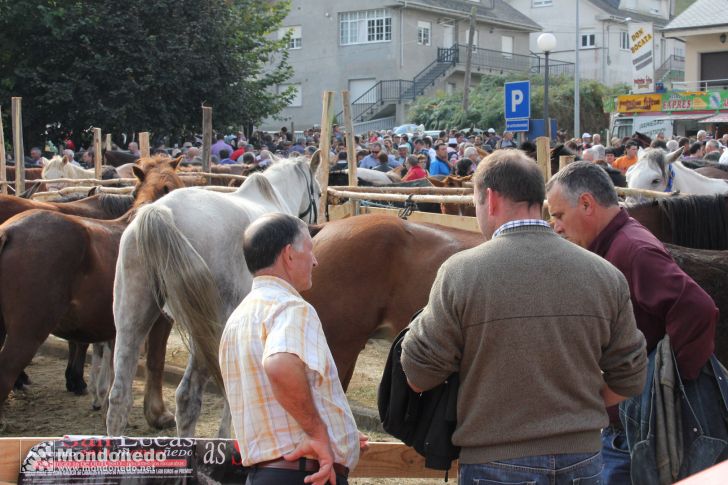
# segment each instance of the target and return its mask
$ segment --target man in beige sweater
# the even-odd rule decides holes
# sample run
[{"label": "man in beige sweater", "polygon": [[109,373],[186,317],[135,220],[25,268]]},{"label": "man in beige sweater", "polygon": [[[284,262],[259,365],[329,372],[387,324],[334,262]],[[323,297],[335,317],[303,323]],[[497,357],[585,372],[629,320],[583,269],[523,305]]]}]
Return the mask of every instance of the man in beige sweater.
[{"label": "man in beige sweater", "polygon": [[645,377],[646,358],[644,337],[636,328],[626,280],[618,270],[599,257],[558,237],[540,217],[545,188],[539,168],[518,150],[495,152],[480,164],[475,175],[474,200],[479,227],[488,242],[455,255],[443,264],[432,287],[427,307],[413,323],[403,343],[402,364],[411,387],[418,392],[438,386],[453,372],[459,372],[458,417],[452,443],[460,447],[460,483],[483,481],[571,484],[578,479],[583,483],[598,483],[602,466],[600,429],[609,423],[605,407],[641,392]]}]

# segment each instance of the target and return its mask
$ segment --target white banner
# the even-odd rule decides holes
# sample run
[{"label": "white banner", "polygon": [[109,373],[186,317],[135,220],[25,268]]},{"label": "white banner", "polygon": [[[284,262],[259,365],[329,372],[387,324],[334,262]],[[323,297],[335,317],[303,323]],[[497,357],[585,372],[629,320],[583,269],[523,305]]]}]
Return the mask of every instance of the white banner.
[{"label": "white banner", "polygon": [[630,43],[630,48],[632,55],[632,93],[645,93],[654,92],[654,52],[653,29],[652,23],[630,23],[628,28]]}]

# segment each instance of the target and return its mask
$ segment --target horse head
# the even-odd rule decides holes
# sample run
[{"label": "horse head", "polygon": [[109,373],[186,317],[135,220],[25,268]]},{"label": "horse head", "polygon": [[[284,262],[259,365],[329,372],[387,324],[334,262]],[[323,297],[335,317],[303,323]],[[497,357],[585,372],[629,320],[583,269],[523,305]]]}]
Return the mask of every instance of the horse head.
[{"label": "horse head", "polygon": [[[41,175],[43,179],[52,179],[67,178],[67,160],[57,155],[56,154],[42,169]],[[48,190],[58,190],[64,187],[64,184],[56,183],[52,184],[47,184]]]},{"label": "horse head", "polygon": [[626,174],[627,182],[629,188],[643,189],[664,192],[672,190],[672,169],[669,165],[677,160],[682,153],[683,147],[669,154],[662,149],[656,148],[644,150],[640,153],[640,157],[636,163],[628,169]]},{"label": "horse head", "polygon": [[179,156],[176,160],[164,155],[155,155],[151,157],[141,159],[132,168],[134,174],[138,181],[133,192],[134,200],[134,207],[136,208],[146,203],[159,199],[174,189],[184,187],[184,183],[181,178],[177,173],[177,168],[183,157]]}]

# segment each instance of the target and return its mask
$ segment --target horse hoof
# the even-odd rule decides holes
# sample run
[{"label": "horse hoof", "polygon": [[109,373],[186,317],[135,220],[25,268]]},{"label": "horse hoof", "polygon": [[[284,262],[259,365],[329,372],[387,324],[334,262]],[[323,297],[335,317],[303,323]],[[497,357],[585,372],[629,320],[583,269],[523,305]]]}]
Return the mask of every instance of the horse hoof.
[{"label": "horse hoof", "polygon": [[176,427],[176,423],[174,415],[168,412],[166,412],[156,419],[152,425],[155,429],[167,429]]}]

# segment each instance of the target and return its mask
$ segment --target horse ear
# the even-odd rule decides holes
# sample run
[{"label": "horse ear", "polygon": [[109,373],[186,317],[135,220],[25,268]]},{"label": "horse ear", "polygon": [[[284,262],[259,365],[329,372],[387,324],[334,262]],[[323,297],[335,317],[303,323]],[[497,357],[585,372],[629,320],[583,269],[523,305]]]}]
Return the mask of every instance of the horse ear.
[{"label": "horse ear", "polygon": [[683,153],[683,152],[687,147],[687,145],[682,146],[684,147],[679,147],[678,149],[673,152],[667,154],[666,159],[666,163],[672,163],[677,160],[679,159],[679,158]]},{"label": "horse ear", "polygon": [[91,187],[87,194],[87,197],[89,197],[97,194],[99,186],[94,186],[92,187]]},{"label": "horse ear", "polygon": [[143,182],[145,178],[145,173],[143,169],[137,165],[133,165],[135,166],[132,166],[132,170],[136,178],[141,182]]},{"label": "horse ear", "polygon": [[310,167],[311,171],[315,174],[320,164],[321,159],[320,154],[320,149],[317,149],[312,156],[310,163]]},{"label": "horse ear", "polygon": [[434,177],[428,177],[429,182],[434,186],[437,187],[445,187],[445,183],[444,180],[440,180]]},{"label": "horse ear", "polygon": [[171,167],[176,170],[179,165],[183,159],[184,157],[184,155],[180,155],[179,157],[171,161],[170,164]]}]

